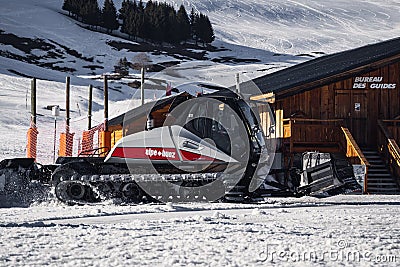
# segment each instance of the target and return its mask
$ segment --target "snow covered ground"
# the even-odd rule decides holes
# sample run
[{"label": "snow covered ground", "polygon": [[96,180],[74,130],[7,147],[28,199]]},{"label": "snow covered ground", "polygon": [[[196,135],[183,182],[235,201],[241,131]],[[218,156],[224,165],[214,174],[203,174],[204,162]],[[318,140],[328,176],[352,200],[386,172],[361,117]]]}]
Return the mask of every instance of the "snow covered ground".
[{"label": "snow covered ground", "polygon": [[132,206],[119,206],[109,205],[74,207],[59,206],[55,203],[45,203],[25,209],[16,208],[0,210],[0,266],[132,266],[136,265],[149,266],[313,266],[398,266],[400,259],[400,225],[397,217],[400,211],[400,196],[338,196],[320,200],[308,197],[297,199],[270,199],[261,205],[215,204],[179,204]]}]

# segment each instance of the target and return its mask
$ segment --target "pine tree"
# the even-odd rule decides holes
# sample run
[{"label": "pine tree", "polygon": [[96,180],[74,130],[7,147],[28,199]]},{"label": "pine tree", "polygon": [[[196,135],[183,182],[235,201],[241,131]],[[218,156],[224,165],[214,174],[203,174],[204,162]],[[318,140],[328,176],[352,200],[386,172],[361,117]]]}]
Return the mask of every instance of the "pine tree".
[{"label": "pine tree", "polygon": [[128,37],[134,36],[135,38],[140,37],[141,37],[141,30],[143,26],[143,11],[144,8],[142,3],[141,0],[138,6],[135,0],[129,7],[128,12],[127,10],[126,16],[127,16],[124,22],[125,32],[130,36]]},{"label": "pine tree", "polygon": [[182,35],[182,34],[178,20],[177,14],[174,8],[170,7],[168,14],[167,20],[166,31],[166,37],[165,41],[171,42],[173,43],[177,43],[183,40]]},{"label": "pine tree", "polygon": [[82,19],[82,21],[90,25],[97,26],[100,24],[100,11],[97,0],[86,0],[80,9],[80,16]]},{"label": "pine tree", "polygon": [[138,5],[138,9],[139,11],[143,11],[144,13],[144,8],[145,8],[142,0],[140,0]]},{"label": "pine tree", "polygon": [[203,42],[203,44],[207,43],[211,43],[213,42],[215,38],[213,29],[210,21],[207,15],[200,14],[198,26],[199,34],[198,34],[199,39]]},{"label": "pine tree", "polygon": [[62,9],[68,11],[70,16],[71,14],[75,15],[75,16],[77,20],[80,15],[80,12],[84,2],[83,0],[65,0],[63,4]]},{"label": "pine tree", "polygon": [[117,20],[117,12],[114,4],[112,0],[105,0],[101,15],[102,26],[106,28],[108,32],[110,29],[111,33],[114,30],[118,29],[119,25],[118,21]]},{"label": "pine tree", "polygon": [[122,20],[125,20],[127,18],[127,14],[129,9],[129,4],[132,3],[128,0],[123,0],[122,5],[121,3],[121,7],[118,12],[119,12],[118,18]]},{"label": "pine tree", "polygon": [[145,7],[142,0],[140,0],[137,8],[136,25],[136,36],[143,38],[145,37],[145,25],[146,21],[145,16]]},{"label": "pine tree", "polygon": [[191,9],[190,20],[190,24],[193,25],[195,24],[196,14],[194,10],[194,8]]},{"label": "pine tree", "polygon": [[169,35],[170,27],[175,27],[174,22],[176,19],[176,15],[175,11],[173,7],[165,3],[160,3],[162,4],[156,4],[155,6],[153,18],[153,23],[154,30],[153,35],[153,39],[159,41],[159,42],[166,41],[171,41],[169,40],[171,36]]},{"label": "pine tree", "polygon": [[64,0],[64,2],[62,8],[64,10],[69,12],[69,16],[70,16],[72,11],[73,11],[73,5],[72,0]]},{"label": "pine tree", "polygon": [[191,27],[188,15],[184,6],[182,5],[181,5],[177,13],[176,19],[177,23],[177,30],[176,30],[179,34],[179,41],[184,41],[190,38],[191,34]]},{"label": "pine tree", "polygon": [[76,15],[76,19],[79,20],[83,20],[82,15],[84,13],[83,9],[87,7],[84,6],[88,3],[84,1],[86,0],[72,0],[73,2],[73,7],[74,11],[72,12]]},{"label": "pine tree", "polygon": [[198,17],[199,17],[197,13],[195,12],[193,8],[191,10],[190,19],[191,31],[191,35],[192,39],[196,41],[196,46],[197,44],[198,37],[197,39]]},{"label": "pine tree", "polygon": [[145,8],[144,9],[144,27],[142,31],[143,36],[141,37],[145,38],[154,39],[155,31],[155,24],[156,24],[155,20],[157,19],[155,10],[156,6],[151,0],[149,0],[146,4]]},{"label": "pine tree", "polygon": [[130,36],[134,36],[135,38],[139,37],[143,37],[144,21],[144,8],[143,3],[141,0],[138,6],[135,0],[132,5],[129,8],[127,15],[126,21],[124,22],[125,28],[125,32]]},{"label": "pine tree", "polygon": [[129,16],[132,11],[133,5],[136,5],[136,2],[133,3],[129,0],[124,0],[120,9],[119,12],[118,18],[121,20],[122,20],[121,32],[126,33],[128,33],[127,29],[129,26],[128,27],[129,21]]},{"label": "pine tree", "polygon": [[160,42],[167,42],[176,43],[187,40],[192,37],[197,42],[202,40],[203,44],[212,42],[215,38],[213,29],[208,17],[200,13],[195,12],[192,7],[189,17],[185,8],[182,4],[177,12],[171,4],[154,2],[150,0],[144,5],[142,0],[137,5],[136,0],[124,0],[118,14],[114,4],[112,0],[104,0],[103,8],[100,11],[97,0],[64,0],[62,8],[72,14],[78,19],[83,21],[88,24],[96,26],[101,25],[106,28],[108,33],[119,28],[119,23],[118,18],[122,20],[121,32],[127,33],[131,38],[131,36],[154,40]]}]

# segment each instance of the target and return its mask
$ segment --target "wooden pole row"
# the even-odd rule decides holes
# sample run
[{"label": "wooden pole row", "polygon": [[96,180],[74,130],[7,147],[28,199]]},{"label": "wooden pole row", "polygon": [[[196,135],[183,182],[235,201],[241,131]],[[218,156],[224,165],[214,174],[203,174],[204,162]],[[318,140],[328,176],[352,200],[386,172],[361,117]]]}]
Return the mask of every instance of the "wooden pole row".
[{"label": "wooden pole row", "polygon": [[[31,81],[31,121],[35,126],[37,122],[37,79],[33,78]],[[71,84],[70,81],[70,77],[66,77],[66,121],[67,129],[70,125],[70,119],[71,121],[70,112],[70,88]],[[92,105],[93,99],[93,85],[89,85],[88,111],[88,129],[91,129],[92,125],[92,111],[93,103]],[[108,86],[107,75],[104,78],[104,117],[105,121],[108,121]],[[106,122],[106,131],[108,126]]]}]

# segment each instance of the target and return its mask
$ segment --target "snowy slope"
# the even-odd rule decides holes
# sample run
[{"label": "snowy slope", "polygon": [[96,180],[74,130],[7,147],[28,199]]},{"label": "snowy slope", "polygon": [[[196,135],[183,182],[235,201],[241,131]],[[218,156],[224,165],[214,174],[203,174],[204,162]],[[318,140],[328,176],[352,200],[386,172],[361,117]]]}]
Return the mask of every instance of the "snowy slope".
[{"label": "snowy slope", "polygon": [[[2,4],[0,10],[1,19],[0,23],[0,41],[0,57],[9,59],[0,63],[0,72],[9,74],[15,73],[52,80],[62,81],[66,72],[76,75],[101,74],[112,71],[114,66],[120,58],[127,57],[129,61],[138,53],[130,50],[131,48],[139,51],[150,51],[148,54],[154,63],[177,61],[187,61],[191,58],[164,51],[162,47],[152,47],[140,46],[136,43],[124,40],[120,38],[84,29],[81,24],[65,15],[61,8],[63,1],[36,0],[30,1],[21,0]],[[216,45],[230,50],[221,52],[213,52],[205,56],[210,60],[222,57],[242,58],[262,63],[283,62],[296,59],[291,57],[286,58],[272,57],[275,54],[261,49],[244,47],[218,41]],[[123,42],[123,46],[128,47],[120,50],[110,44],[110,42]],[[30,63],[32,67],[26,68],[20,61]],[[202,50],[192,50],[198,57]],[[57,70],[48,73],[47,69]],[[44,67],[47,71],[39,71]],[[120,6],[117,0],[116,7]],[[300,60],[298,59],[291,64]]]},{"label": "snowy slope", "polygon": [[[173,4],[177,9],[182,3],[189,12],[193,8],[208,15],[213,25],[217,39],[223,43],[255,48],[276,53],[299,54],[307,54],[313,52],[319,52],[332,53],[400,36],[400,17],[398,16],[400,9],[399,0],[357,0],[353,1],[339,0],[335,1],[325,0],[168,0],[164,2]],[[120,6],[121,0],[115,0],[116,6]]]},{"label": "snowy slope", "polygon": [[230,43],[253,47],[273,52],[294,54],[309,53],[313,51],[321,51],[327,53],[336,52],[395,37],[400,36],[400,17],[398,16],[400,9],[399,0],[372,0],[352,1],[340,0],[336,1],[324,0],[236,0],[214,0],[206,1],[198,0],[196,1],[183,1],[187,6],[192,5],[201,11],[206,11],[210,16],[220,40]]},{"label": "snowy slope", "polygon": [[[266,0],[259,1],[221,0],[209,0],[181,1],[167,1],[178,7],[182,2],[188,10],[193,8],[209,15],[215,29],[216,37],[215,46],[227,48],[231,51],[209,53],[205,56],[211,59],[226,57],[235,57],[249,59],[259,59],[259,63],[284,62],[289,60],[284,57],[273,57],[275,53],[295,55],[303,54],[316,56],[320,53],[331,53],[395,37],[400,34],[400,19],[398,15],[400,8],[397,0],[379,1],[375,0],[337,1],[324,0],[320,1]],[[32,76],[37,75],[38,69],[29,69],[19,66],[18,59],[33,55],[30,59],[36,66],[43,65],[65,71],[74,71],[74,74],[102,73],[111,71],[118,59],[125,56],[130,60],[136,53],[125,50],[118,51],[106,43],[112,41],[123,41],[118,38],[82,29],[77,22],[61,14],[62,0],[20,0],[1,3],[0,12],[0,29],[6,34],[12,34],[20,38],[28,38],[28,40],[20,40],[39,46],[31,51],[14,47],[10,44],[0,46],[0,51],[11,54],[18,61],[13,64],[7,61],[0,63],[1,73],[9,73],[10,69]],[[150,55],[156,63],[177,60],[172,54],[161,53],[161,55]],[[53,80],[62,81],[61,75],[40,73],[41,77]],[[115,0],[118,9],[122,0]],[[99,1],[101,7],[103,1]]]}]

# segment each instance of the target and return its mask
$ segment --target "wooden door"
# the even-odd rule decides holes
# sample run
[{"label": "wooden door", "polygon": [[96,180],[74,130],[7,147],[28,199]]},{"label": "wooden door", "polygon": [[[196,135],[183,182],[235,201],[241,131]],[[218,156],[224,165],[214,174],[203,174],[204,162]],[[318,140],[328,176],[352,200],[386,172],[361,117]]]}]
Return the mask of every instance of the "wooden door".
[{"label": "wooden door", "polygon": [[335,117],[338,119],[343,119],[346,125],[349,129],[359,146],[364,146],[368,145],[369,136],[368,129],[367,121],[368,115],[368,105],[367,90],[335,90]]}]

